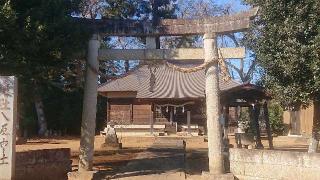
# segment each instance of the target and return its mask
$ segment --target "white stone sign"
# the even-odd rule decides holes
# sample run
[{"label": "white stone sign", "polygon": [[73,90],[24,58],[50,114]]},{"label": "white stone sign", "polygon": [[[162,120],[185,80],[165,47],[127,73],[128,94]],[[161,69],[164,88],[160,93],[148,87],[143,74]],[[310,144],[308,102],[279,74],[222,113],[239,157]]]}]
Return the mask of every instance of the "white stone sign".
[{"label": "white stone sign", "polygon": [[0,180],[9,180],[14,179],[15,167],[15,154],[16,132],[17,108],[17,81],[15,77],[11,76],[0,76]]}]

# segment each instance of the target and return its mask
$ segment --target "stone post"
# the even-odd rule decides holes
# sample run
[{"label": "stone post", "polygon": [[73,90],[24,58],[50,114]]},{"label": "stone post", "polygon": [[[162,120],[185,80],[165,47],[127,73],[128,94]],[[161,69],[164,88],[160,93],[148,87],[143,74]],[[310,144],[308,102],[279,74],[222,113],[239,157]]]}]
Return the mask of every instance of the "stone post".
[{"label": "stone post", "polygon": [[[157,38],[155,37],[146,37],[146,49],[157,49]],[[153,119],[154,117],[153,112],[151,112],[150,117],[150,134],[153,135],[154,127],[153,128],[154,123],[154,119]],[[150,85],[151,87],[151,84]]]},{"label": "stone post", "polygon": [[222,133],[221,126],[219,122],[219,104],[220,106],[219,97],[219,87],[218,64],[218,58],[217,39],[215,34],[204,34],[204,44],[205,62],[212,62],[206,69],[205,78],[206,76],[206,85],[205,89],[206,99],[207,126],[208,136],[208,146],[209,168],[210,174],[218,175],[224,173],[224,164],[222,150]]},{"label": "stone post", "polygon": [[15,156],[16,134],[17,112],[17,95],[18,91],[17,84],[17,79],[12,76],[2,76],[0,79],[0,180],[8,180],[15,179]]},{"label": "stone post", "polygon": [[91,171],[93,166],[94,144],[96,121],[97,90],[98,84],[98,73],[97,75],[99,65],[98,58],[98,53],[100,45],[99,36],[95,33],[89,41],[88,46],[88,53],[86,70],[85,85],[84,89],[83,110],[82,114],[81,135],[80,147],[79,162],[79,172],[84,171]]},{"label": "stone post", "polygon": [[146,49],[157,49],[157,42],[156,37],[146,37]]}]

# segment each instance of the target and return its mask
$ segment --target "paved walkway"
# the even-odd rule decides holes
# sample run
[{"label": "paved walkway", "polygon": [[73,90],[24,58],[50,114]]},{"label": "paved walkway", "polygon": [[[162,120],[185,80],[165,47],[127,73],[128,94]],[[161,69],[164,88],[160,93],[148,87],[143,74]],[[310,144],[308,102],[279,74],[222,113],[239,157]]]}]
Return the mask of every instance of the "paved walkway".
[{"label": "paved walkway", "polygon": [[174,140],[168,141],[158,140],[160,141],[155,141],[153,145],[145,151],[138,153],[138,155],[125,166],[121,169],[119,173],[113,176],[112,179],[153,179],[169,179],[176,180],[185,179],[185,175],[184,171],[185,167],[185,158],[186,154],[185,147],[185,143],[181,140]]},{"label": "paved walkway", "polygon": [[168,173],[156,174],[145,175],[135,176],[131,176],[119,178],[114,178],[117,180],[184,180],[186,179],[185,174],[186,173],[180,172],[166,172]]}]

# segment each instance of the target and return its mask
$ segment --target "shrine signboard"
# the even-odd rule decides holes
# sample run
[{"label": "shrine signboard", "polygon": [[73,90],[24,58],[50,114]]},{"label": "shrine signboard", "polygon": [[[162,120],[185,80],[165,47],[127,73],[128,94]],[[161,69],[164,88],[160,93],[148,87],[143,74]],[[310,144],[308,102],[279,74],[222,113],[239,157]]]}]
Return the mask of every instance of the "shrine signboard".
[{"label": "shrine signboard", "polygon": [[17,81],[15,77],[11,76],[0,76],[0,180],[9,180],[14,179],[15,165],[15,153],[16,133],[17,107]]}]

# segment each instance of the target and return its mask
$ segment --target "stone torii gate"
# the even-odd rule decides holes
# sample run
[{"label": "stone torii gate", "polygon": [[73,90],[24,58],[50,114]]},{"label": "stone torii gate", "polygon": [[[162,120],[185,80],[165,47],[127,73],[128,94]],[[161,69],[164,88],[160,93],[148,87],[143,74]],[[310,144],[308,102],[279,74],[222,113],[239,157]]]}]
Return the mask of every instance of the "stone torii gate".
[{"label": "stone torii gate", "polygon": [[[160,20],[155,28],[151,21],[143,21],[125,20],[121,21],[117,20],[80,20],[92,27],[96,30],[95,33],[89,41],[87,63],[85,87],[84,88],[84,100],[82,118],[80,147],[79,164],[79,174],[92,172],[93,160],[96,112],[98,77],[99,60],[131,60],[135,59],[140,60],[169,60],[204,59],[204,63],[209,63],[206,67],[206,107],[207,117],[209,170],[211,174],[219,175],[225,173],[222,150],[222,131],[219,122],[219,109],[220,104],[219,100],[218,61],[219,58],[243,58],[245,53],[243,48],[221,48],[219,52],[217,45],[217,35],[243,31],[249,28],[250,20],[256,15],[258,8],[253,8],[251,10],[233,15],[207,18],[195,20],[173,19],[168,19]],[[156,38],[170,35],[174,36],[185,35],[204,35],[204,49],[157,49]],[[100,36],[137,36],[146,37],[146,49],[128,50],[120,50],[100,48]]]}]

